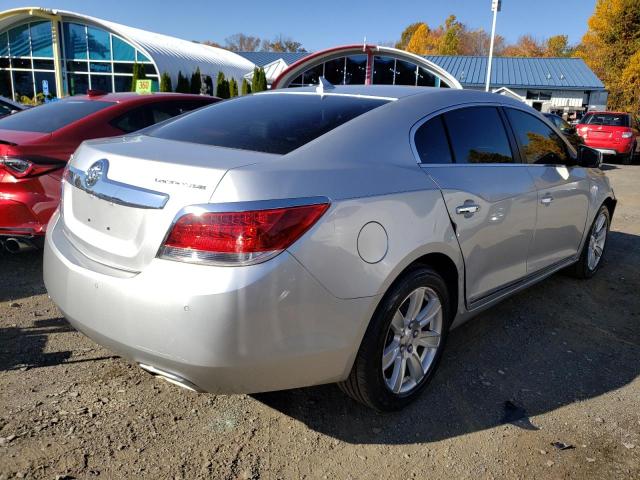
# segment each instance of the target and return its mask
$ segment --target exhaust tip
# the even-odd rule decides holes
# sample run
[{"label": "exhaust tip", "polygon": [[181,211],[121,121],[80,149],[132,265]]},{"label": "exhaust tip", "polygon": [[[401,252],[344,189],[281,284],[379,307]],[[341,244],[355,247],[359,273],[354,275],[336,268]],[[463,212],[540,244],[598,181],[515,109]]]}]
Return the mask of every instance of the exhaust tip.
[{"label": "exhaust tip", "polygon": [[166,381],[172,384],[197,393],[204,393],[204,391],[192,383],[185,379],[179,376],[162,370],[152,366],[140,363],[138,364],[140,368],[146,371],[154,376]]},{"label": "exhaust tip", "polygon": [[31,241],[19,238],[7,238],[4,242],[4,247],[9,253],[14,254],[20,253],[28,251],[34,250],[37,248]]}]

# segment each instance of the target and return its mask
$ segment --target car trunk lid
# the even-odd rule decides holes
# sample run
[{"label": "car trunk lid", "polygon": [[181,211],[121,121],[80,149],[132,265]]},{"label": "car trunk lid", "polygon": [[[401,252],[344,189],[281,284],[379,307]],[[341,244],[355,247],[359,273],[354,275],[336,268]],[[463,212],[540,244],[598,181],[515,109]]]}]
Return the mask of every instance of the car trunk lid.
[{"label": "car trunk lid", "polygon": [[62,212],[64,233],[71,243],[86,256],[103,264],[129,271],[139,272],[154,258],[176,215],[184,206],[207,203],[224,174],[230,169],[270,159],[274,155],[172,141],[139,135],[130,137],[86,142],[78,149],[70,165],[63,188]]}]

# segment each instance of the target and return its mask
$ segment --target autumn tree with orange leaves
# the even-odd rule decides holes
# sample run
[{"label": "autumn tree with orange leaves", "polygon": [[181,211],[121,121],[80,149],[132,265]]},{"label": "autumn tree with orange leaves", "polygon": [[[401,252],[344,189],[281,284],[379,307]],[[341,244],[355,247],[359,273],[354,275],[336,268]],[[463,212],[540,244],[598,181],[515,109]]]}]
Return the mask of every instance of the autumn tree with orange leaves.
[{"label": "autumn tree with orange leaves", "polygon": [[598,0],[593,14],[588,22],[589,28],[582,40],[577,52],[604,83],[609,92],[609,102],[608,107],[613,110],[620,110],[640,113],[640,0]]}]

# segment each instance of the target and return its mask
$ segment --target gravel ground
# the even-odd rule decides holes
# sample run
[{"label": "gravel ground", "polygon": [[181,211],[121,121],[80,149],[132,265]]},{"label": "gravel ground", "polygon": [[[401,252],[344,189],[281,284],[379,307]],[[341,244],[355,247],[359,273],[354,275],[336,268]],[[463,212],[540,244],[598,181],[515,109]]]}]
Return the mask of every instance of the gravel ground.
[{"label": "gravel ground", "polygon": [[[323,478],[332,479],[403,478],[640,478],[640,171],[640,166],[607,166],[619,200],[604,265],[594,280],[578,281],[559,274],[501,304],[453,332],[439,372],[422,398],[402,413],[379,415],[357,405],[332,385],[252,396],[220,396],[188,392],[156,379],[100,347],[71,328],[48,299],[41,280],[41,253],[0,257],[0,478],[157,478],[274,479]],[[565,450],[553,446],[554,441],[569,445]]]}]

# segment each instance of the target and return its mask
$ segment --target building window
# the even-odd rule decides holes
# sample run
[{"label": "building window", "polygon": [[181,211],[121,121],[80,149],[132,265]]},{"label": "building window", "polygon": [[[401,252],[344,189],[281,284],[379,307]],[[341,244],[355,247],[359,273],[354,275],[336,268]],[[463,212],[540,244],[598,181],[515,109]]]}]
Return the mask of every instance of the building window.
[{"label": "building window", "polygon": [[395,74],[394,85],[404,85],[415,86],[416,84],[417,65],[413,63],[398,59],[396,59]]},{"label": "building window", "polygon": [[53,58],[53,54],[52,31],[51,24],[48,20],[43,22],[30,23],[30,29],[32,57],[47,58]]},{"label": "building window", "polygon": [[374,56],[373,73],[373,84],[386,84],[388,85],[393,84],[395,68],[395,59],[392,57],[388,57]]},{"label": "building window", "polygon": [[130,45],[119,38],[112,35],[113,49],[113,61],[135,61],[135,49]]},{"label": "building window", "polygon": [[64,30],[65,56],[68,59],[87,59],[87,43],[86,26],[73,23],[64,23]]},{"label": "building window", "polygon": [[532,91],[528,90],[526,94],[526,99],[531,100],[539,100],[543,101],[547,100],[551,100],[552,95],[551,92],[539,91]]},{"label": "building window", "polygon": [[111,45],[109,33],[103,30],[91,27],[88,27],[88,46],[89,58],[92,60],[111,60]]},{"label": "building window", "polygon": [[327,81],[335,85],[340,85],[344,84],[345,64],[345,57],[334,59],[326,62],[324,66],[324,75]]},{"label": "building window", "polygon": [[345,84],[352,85],[360,85],[365,84],[367,63],[367,55],[355,55],[346,57],[345,76]]},{"label": "building window", "polygon": [[[133,65],[136,61],[145,64],[145,73],[157,87],[158,81],[158,73],[149,58],[122,39],[98,27],[72,22],[63,22],[62,27],[63,44],[61,49],[62,59],[66,72],[65,94],[84,94],[90,88],[109,92],[118,91],[131,91]],[[47,85],[50,96],[56,96],[64,93],[56,91],[52,25],[50,21],[39,20],[14,26],[0,33],[0,90],[6,96],[20,99],[23,95],[30,98],[39,93],[44,93]]]}]

